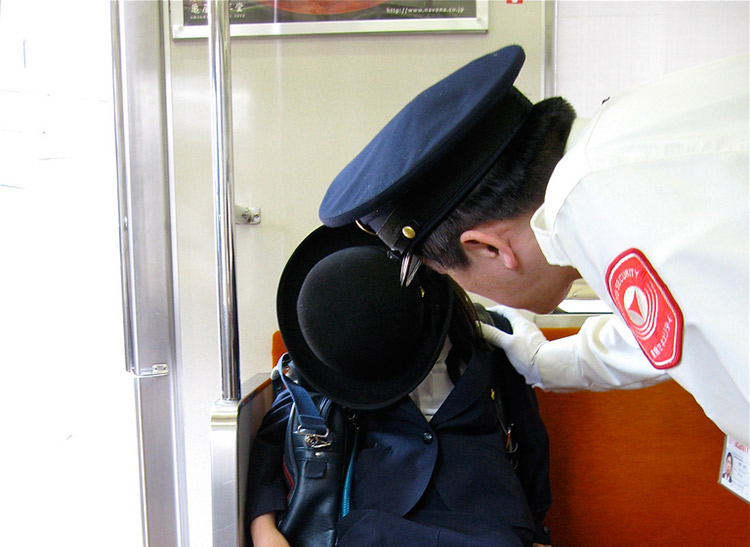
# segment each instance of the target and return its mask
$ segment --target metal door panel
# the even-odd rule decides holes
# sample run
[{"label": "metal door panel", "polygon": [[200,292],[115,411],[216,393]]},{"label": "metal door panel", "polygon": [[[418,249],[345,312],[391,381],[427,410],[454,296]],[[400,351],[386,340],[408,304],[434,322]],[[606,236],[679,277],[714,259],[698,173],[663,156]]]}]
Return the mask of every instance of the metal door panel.
[{"label": "metal door panel", "polygon": [[116,125],[124,318],[127,368],[134,376],[138,423],[144,539],[144,545],[163,547],[187,545],[184,494],[184,461],[176,386],[179,367],[176,358],[173,261],[170,207],[167,116],[161,6],[157,1],[116,1],[111,3],[112,19]]}]

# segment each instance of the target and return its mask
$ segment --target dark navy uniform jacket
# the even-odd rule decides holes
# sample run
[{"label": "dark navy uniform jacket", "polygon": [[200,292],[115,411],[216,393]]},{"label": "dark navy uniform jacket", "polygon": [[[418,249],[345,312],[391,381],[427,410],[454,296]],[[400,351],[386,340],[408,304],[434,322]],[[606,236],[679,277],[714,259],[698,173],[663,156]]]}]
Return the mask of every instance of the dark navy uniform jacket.
[{"label": "dark navy uniform jacket", "polygon": [[[413,547],[427,545],[530,545],[534,541],[549,544],[549,536],[542,522],[551,501],[548,472],[548,444],[546,432],[539,416],[533,391],[513,369],[501,351],[475,351],[462,376],[429,423],[409,396],[384,409],[360,412],[360,427],[350,514],[338,524],[338,545],[409,545]],[[287,489],[282,476],[281,453],[289,402],[282,392],[266,417],[252,449],[247,509],[248,522],[262,513],[285,510]],[[505,437],[499,427],[495,407],[490,395],[491,384],[497,386],[503,398],[506,422],[513,422],[514,435],[519,445],[517,470],[513,469],[505,452]],[[490,380],[493,368],[497,373],[497,380]]]}]

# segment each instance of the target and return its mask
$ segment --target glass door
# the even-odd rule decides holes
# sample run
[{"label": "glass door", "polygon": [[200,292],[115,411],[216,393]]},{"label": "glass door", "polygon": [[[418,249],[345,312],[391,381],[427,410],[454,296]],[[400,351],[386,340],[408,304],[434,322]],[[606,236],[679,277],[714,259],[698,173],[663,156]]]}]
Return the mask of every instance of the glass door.
[{"label": "glass door", "polygon": [[3,462],[0,479],[7,510],[0,532],[0,545],[23,545],[133,546],[143,544],[136,414],[132,378],[125,370],[118,235],[109,2],[95,1],[59,2],[45,1],[3,0],[0,9],[0,258],[0,360],[3,376],[0,386],[0,413],[3,425]]}]

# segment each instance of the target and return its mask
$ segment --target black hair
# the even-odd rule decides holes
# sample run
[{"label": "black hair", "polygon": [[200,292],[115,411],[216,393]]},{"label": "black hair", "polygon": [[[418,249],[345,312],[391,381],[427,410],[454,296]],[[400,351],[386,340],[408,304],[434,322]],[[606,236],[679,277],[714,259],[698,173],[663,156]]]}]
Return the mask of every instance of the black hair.
[{"label": "black hair", "polygon": [[448,278],[453,291],[453,307],[448,335],[453,346],[459,348],[459,353],[467,363],[474,350],[490,348],[483,335],[478,324],[479,320],[476,309],[468,294],[452,279]]},{"label": "black hair", "polygon": [[485,176],[460,204],[427,236],[416,253],[423,259],[445,268],[464,268],[469,264],[459,240],[462,233],[485,222],[508,219],[531,212],[540,206],[543,200],[549,178],[564,152],[566,142],[576,113],[571,105],[561,98],[557,97],[544,100],[534,105],[520,129]]}]

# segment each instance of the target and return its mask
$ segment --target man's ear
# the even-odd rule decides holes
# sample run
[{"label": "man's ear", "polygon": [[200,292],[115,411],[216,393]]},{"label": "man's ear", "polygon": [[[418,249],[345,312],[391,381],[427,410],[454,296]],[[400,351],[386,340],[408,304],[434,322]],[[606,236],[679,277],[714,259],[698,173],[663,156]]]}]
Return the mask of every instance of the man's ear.
[{"label": "man's ear", "polygon": [[480,228],[468,230],[462,233],[460,237],[460,241],[467,255],[475,257],[479,259],[497,259],[501,260],[505,268],[513,270],[518,267],[518,259],[507,238],[505,233],[496,233],[496,230]]}]

